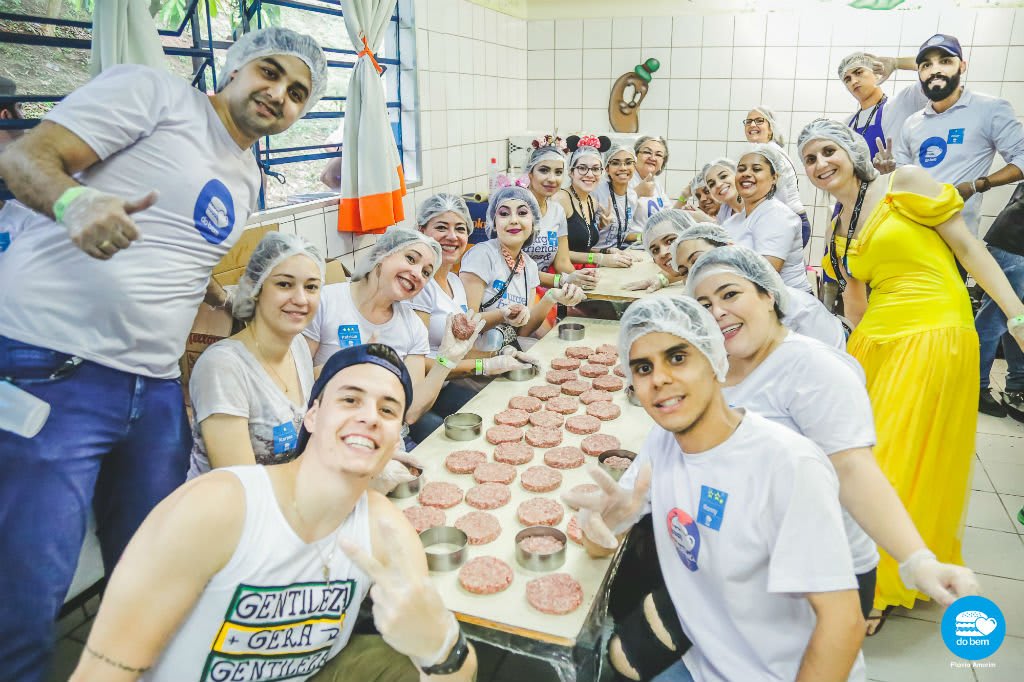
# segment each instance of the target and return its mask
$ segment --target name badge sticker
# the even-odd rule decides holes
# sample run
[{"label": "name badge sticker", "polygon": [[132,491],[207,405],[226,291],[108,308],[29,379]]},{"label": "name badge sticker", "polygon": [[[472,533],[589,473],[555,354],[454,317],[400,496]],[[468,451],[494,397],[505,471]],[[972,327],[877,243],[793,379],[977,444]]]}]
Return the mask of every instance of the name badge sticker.
[{"label": "name badge sticker", "polygon": [[338,330],[338,337],[340,348],[346,348],[356,346],[361,344],[361,337],[358,325],[339,325]]},{"label": "name badge sticker", "polygon": [[280,455],[294,450],[297,445],[297,433],[294,424],[289,421],[273,427],[274,455]]},{"label": "name badge sticker", "polygon": [[557,248],[558,242],[558,236],[556,231],[551,231],[547,233],[547,242],[549,247],[553,247]]},{"label": "name badge sticker", "polygon": [[702,486],[700,505],[697,521],[698,523],[716,531],[720,530],[728,497],[728,493],[708,486]]},{"label": "name badge sticker", "polygon": [[959,128],[957,129],[950,129],[948,133],[947,144],[964,144],[965,128]]},{"label": "name badge sticker", "polygon": [[463,313],[468,313],[468,306],[463,304],[461,304],[460,307]]}]

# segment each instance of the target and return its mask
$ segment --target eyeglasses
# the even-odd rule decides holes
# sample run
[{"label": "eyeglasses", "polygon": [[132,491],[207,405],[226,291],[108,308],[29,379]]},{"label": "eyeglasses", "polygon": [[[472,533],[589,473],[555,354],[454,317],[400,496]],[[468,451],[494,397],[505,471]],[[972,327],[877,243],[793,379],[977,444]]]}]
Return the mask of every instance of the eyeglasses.
[{"label": "eyeglasses", "polygon": [[662,152],[656,152],[652,150],[648,149],[642,149],[637,152],[637,155],[654,156],[657,158],[664,158],[665,154]]},{"label": "eyeglasses", "polygon": [[766,123],[766,119],[762,117],[754,118],[743,119],[744,126],[749,126],[753,124],[760,126]]},{"label": "eyeglasses", "polygon": [[589,174],[596,175],[600,175],[604,169],[600,166],[594,166],[590,167],[582,166],[578,166],[574,168],[580,176],[585,176]]},{"label": "eyeglasses", "polygon": [[613,160],[608,163],[608,168],[631,167],[635,166],[635,161],[632,159],[628,159],[624,160]]}]

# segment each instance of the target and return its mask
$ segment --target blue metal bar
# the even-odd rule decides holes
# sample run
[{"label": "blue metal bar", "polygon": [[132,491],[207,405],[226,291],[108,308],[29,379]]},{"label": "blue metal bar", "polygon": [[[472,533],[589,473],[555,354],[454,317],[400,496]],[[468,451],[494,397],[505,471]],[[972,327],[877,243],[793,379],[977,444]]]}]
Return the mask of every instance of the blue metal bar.
[{"label": "blue metal bar", "polygon": [[324,153],[297,155],[283,158],[265,159],[259,163],[271,166],[308,161],[337,158],[339,154],[331,152]]},{"label": "blue metal bar", "polygon": [[340,144],[321,144],[317,145],[311,145],[282,148],[264,150],[261,154],[265,157],[272,153],[288,153],[296,151],[303,151],[315,149],[332,149],[341,146]]},{"label": "blue metal bar", "polygon": [[[59,18],[55,18],[8,12],[0,12],[0,20],[6,20],[77,28],[92,29],[92,22]],[[199,0],[191,0],[190,5],[184,14],[184,20],[177,30],[165,29],[159,29],[158,33],[163,36],[169,36],[180,37],[184,30],[192,13],[195,11]],[[209,16],[209,8],[207,3],[207,13]]]},{"label": "blue metal bar", "polygon": [[[61,37],[7,32],[0,31],[0,43],[19,44],[58,48],[79,49],[87,50],[91,48],[91,40],[68,38]],[[163,46],[164,53],[171,56],[200,57],[212,57],[212,50]]]}]

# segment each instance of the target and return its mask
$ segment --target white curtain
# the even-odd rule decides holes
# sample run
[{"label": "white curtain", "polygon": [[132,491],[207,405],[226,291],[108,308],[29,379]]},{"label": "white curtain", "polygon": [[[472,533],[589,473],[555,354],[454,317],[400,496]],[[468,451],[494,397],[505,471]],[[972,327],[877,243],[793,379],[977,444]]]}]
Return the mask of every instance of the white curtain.
[{"label": "white curtain", "polygon": [[139,64],[161,69],[167,68],[159,35],[154,21],[149,12],[148,0],[98,0],[94,3],[92,48],[90,70],[93,77],[105,69],[118,64]]},{"label": "white curtain", "polygon": [[380,49],[398,0],[341,0],[347,32],[355,49],[362,51],[352,71],[347,94],[343,143],[341,195],[338,230],[345,232],[365,232],[378,231],[404,220],[402,198],[406,193],[403,171],[388,117],[384,85],[373,55]]}]

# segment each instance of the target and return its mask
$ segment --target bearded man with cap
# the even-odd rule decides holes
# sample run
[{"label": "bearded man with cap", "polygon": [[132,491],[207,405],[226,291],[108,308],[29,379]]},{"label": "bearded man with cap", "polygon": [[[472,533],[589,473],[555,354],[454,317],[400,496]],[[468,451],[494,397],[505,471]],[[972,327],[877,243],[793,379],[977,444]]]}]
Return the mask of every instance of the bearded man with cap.
[{"label": "bearded man with cap", "polygon": [[48,423],[32,440],[0,431],[0,657],[11,680],[44,680],[53,641],[52,624],[74,574],[90,505],[95,512],[105,568],[109,574],[132,534],[152,508],[185,479],[191,445],[179,380],[178,359],[215,265],[238,239],[257,200],[261,178],[250,147],[260,136],[282,133],[317,102],[326,88],[326,58],[314,39],[280,27],[246,34],[228,50],[217,93],[210,97],[170,73],[136,65],[114,66],[70,95],[0,157],[0,171],[18,200],[38,212],[3,256],[0,281],[0,380],[8,380],[52,405]]},{"label": "bearded man with cap", "polygon": [[[285,464],[232,466],[206,474],[180,487],[153,510],[130,543],[110,582],[72,681],[77,682],[247,680],[413,682],[443,676],[446,681],[467,682],[475,678],[476,660],[456,621],[429,580],[425,552],[410,521],[380,493],[367,489],[395,452],[413,386],[402,361],[388,345],[370,344],[343,348],[329,359],[314,387],[298,438],[298,457]],[[357,614],[368,593],[373,599],[373,617],[380,636],[352,635]]]}]

